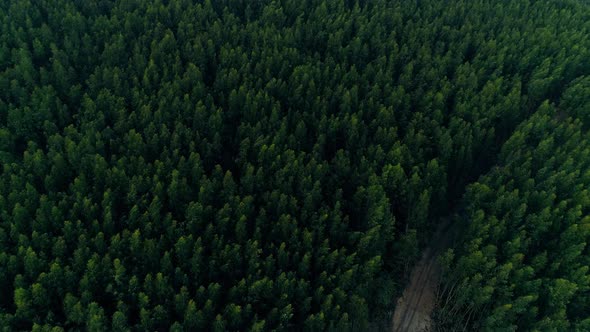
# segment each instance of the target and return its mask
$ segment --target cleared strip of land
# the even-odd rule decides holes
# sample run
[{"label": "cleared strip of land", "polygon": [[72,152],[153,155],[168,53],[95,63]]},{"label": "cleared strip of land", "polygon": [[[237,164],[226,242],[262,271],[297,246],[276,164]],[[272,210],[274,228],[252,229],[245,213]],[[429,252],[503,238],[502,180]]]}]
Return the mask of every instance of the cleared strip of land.
[{"label": "cleared strip of land", "polygon": [[448,220],[443,220],[434,235],[431,243],[431,247],[425,249],[420,260],[414,267],[411,273],[409,282],[402,295],[397,301],[396,307],[392,319],[392,331],[397,332],[418,332],[431,331],[432,325],[431,314],[435,307],[437,298],[437,289],[440,283],[441,269],[438,260],[438,254],[447,247],[452,237],[452,229]]}]

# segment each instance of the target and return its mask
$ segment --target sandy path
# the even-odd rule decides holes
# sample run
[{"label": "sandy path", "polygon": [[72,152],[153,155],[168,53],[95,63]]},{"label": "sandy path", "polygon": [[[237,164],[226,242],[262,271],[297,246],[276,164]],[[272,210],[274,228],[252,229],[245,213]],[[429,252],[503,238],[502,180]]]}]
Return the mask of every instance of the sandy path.
[{"label": "sandy path", "polygon": [[402,295],[397,301],[392,321],[392,331],[397,332],[419,332],[430,331],[432,326],[431,315],[436,303],[436,292],[439,285],[441,269],[437,259],[437,254],[447,246],[450,239],[451,232],[448,221],[443,221],[439,226],[433,237],[432,248],[426,248],[423,253],[421,260],[415,265],[411,273],[409,283]]},{"label": "sandy path", "polygon": [[422,258],[416,265],[411,273],[410,282],[397,302],[396,308],[393,317],[393,332],[418,332],[429,331],[431,327],[431,313],[434,308],[436,299],[436,289],[438,285],[440,270],[435,257],[430,256],[430,250],[427,249],[424,253]]}]

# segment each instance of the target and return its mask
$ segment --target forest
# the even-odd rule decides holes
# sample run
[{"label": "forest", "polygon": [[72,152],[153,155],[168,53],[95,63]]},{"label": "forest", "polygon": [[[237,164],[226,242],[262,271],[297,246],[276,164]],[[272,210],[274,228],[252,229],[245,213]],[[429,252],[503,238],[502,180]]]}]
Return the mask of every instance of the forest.
[{"label": "forest", "polygon": [[22,0],[0,2],[0,283],[0,331],[389,331],[390,317],[410,271],[444,219],[460,230],[440,259],[443,268],[441,301],[433,317],[440,331],[590,331],[590,160],[590,4],[582,0],[150,0]]}]

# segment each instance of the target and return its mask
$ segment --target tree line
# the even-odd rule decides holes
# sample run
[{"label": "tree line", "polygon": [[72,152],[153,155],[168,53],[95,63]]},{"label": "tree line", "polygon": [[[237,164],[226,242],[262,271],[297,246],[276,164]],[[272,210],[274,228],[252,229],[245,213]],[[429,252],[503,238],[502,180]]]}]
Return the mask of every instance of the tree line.
[{"label": "tree line", "polygon": [[590,329],[590,249],[587,245],[590,239],[590,218],[588,214],[590,203],[588,188],[590,177],[590,137],[588,117],[590,89],[590,77],[583,77],[572,81],[557,104],[543,103],[532,116],[521,124],[503,147],[499,159],[499,165],[468,188],[464,198],[463,214],[457,220],[465,229],[459,245],[445,255],[448,270],[447,283],[451,285],[445,295],[452,299],[438,311],[446,328],[468,325],[471,329],[492,330],[584,331]]}]

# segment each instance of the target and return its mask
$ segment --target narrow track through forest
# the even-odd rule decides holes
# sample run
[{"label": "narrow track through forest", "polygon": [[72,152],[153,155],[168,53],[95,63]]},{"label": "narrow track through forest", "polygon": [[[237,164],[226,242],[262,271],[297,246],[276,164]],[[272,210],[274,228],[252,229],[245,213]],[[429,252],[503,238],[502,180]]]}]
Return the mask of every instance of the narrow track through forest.
[{"label": "narrow track through forest", "polygon": [[440,284],[441,271],[441,267],[438,261],[439,254],[446,248],[447,248],[452,240],[454,229],[448,219],[443,219],[432,238],[431,246],[425,248],[420,259],[413,268],[411,272],[409,281],[401,296],[397,301],[395,310],[392,319],[392,332],[418,332],[431,331],[433,322],[431,317],[432,313],[435,308],[437,299],[437,290]]}]

